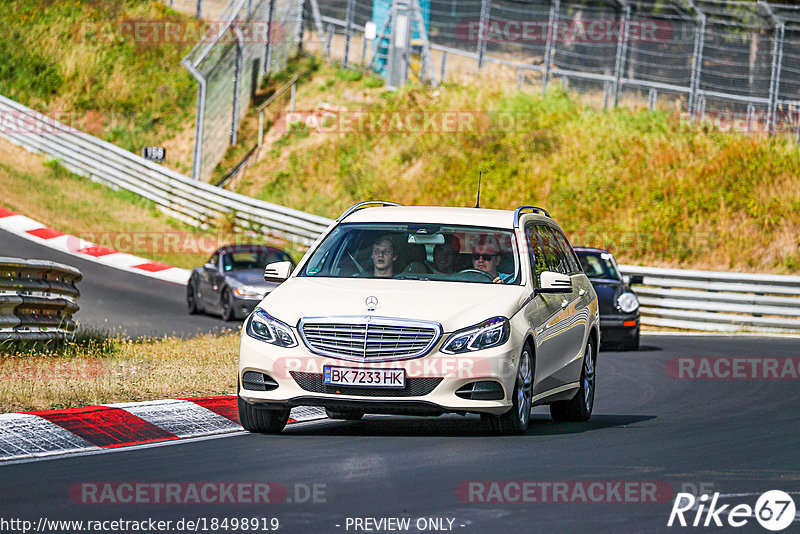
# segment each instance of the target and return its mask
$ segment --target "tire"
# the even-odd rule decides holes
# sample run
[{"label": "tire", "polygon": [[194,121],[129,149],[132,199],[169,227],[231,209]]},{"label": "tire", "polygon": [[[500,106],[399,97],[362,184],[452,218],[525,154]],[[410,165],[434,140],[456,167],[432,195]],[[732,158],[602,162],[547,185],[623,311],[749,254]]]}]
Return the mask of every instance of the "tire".
[{"label": "tire", "polygon": [[488,414],[482,414],[481,418],[492,434],[512,435],[525,433],[529,425],[532,405],[533,361],[530,348],[526,344],[520,356],[512,399],[512,409],[499,416]]},{"label": "tire", "polygon": [[326,407],[325,411],[328,418],[332,419],[336,419],[356,421],[362,419],[366,412],[359,410],[352,410],[340,411],[332,410]]},{"label": "tire", "polygon": [[233,321],[235,318],[235,309],[229,288],[224,288],[221,299],[221,316],[224,321]]},{"label": "tire", "polygon": [[595,363],[596,363],[594,346],[590,340],[586,347],[584,355],[583,364],[580,380],[580,388],[573,399],[566,401],[559,401],[555,402],[550,405],[550,411],[552,419],[557,422],[584,422],[589,420],[592,413],[594,401],[596,376],[595,371]]},{"label": "tire", "polygon": [[202,311],[198,305],[196,297],[196,293],[193,280],[191,280],[187,286],[187,306],[189,315],[194,315],[199,313]]},{"label": "tire", "polygon": [[290,410],[286,409],[278,410],[272,410],[254,406],[246,402],[240,397],[238,397],[238,410],[241,425],[245,430],[256,433],[280,433],[284,428],[288,421]]}]

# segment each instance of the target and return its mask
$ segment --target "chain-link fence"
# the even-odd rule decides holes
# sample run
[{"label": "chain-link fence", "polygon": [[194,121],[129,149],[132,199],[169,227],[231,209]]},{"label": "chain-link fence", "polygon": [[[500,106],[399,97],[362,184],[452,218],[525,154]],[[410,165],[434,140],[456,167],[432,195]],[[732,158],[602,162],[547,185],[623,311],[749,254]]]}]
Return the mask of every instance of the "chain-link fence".
[{"label": "chain-link fence", "polygon": [[225,8],[201,41],[182,61],[198,82],[198,91],[195,144],[193,164],[193,179],[207,180],[224,156],[229,146],[237,144],[237,131],[239,123],[246,113],[252,97],[266,74],[284,69],[289,57],[298,50],[301,36],[303,0],[233,0]]},{"label": "chain-link fence", "polygon": [[[585,1],[553,0],[401,0],[405,3],[417,2],[428,27],[435,81],[488,69],[505,70],[519,83],[547,84],[557,78],[571,90],[597,94],[605,105],[616,105],[629,97],[648,101],[651,108],[669,105],[684,110],[685,118],[711,121],[725,131],[791,133],[800,139],[800,6],[721,0],[636,0]],[[315,31],[307,39],[322,35],[325,49],[333,59],[374,65],[378,71],[385,60],[388,41],[379,36],[394,0],[331,0],[320,4],[322,32],[311,16],[306,17],[307,29]],[[378,28],[378,38],[364,39],[365,28],[370,21]]]}]

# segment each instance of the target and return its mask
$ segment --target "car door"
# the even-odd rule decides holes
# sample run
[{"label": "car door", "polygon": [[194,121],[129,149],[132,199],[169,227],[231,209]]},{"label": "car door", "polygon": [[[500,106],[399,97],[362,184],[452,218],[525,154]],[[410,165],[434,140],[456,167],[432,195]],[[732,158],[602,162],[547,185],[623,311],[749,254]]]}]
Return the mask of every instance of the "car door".
[{"label": "car door", "polygon": [[[533,327],[536,346],[536,381],[534,389],[534,396],[565,385],[563,378],[558,378],[563,374],[562,370],[569,364],[568,350],[565,350],[564,331],[568,323],[568,318],[562,305],[565,295],[536,293],[525,307],[526,318]],[[540,287],[540,276],[543,271],[557,272],[559,260],[556,248],[553,243],[553,238],[546,225],[533,223],[528,223],[525,227],[525,235],[529,253],[534,288]]]},{"label": "car door", "polygon": [[[557,228],[549,226],[548,230],[552,233],[553,243],[557,250],[560,260],[558,267],[560,273],[570,275],[572,283],[572,293],[563,295],[562,305],[571,317],[569,324],[565,331],[564,342],[568,355],[571,359],[583,354],[585,341],[588,335],[590,320],[590,310],[589,305],[592,298],[585,277],[582,273],[582,269],[565,235]],[[580,373],[578,372],[575,380],[579,379]]]},{"label": "car door", "polygon": [[214,253],[205,265],[201,269],[198,288],[199,292],[199,300],[205,308],[215,309],[218,300],[215,296],[213,288],[218,270],[219,260],[219,253]]}]

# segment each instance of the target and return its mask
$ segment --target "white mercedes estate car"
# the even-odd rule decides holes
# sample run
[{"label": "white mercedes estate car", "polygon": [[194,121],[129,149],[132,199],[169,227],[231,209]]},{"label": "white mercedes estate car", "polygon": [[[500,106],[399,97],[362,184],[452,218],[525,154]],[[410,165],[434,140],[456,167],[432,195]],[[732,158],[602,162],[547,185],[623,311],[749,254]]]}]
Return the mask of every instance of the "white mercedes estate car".
[{"label": "white mercedes estate car", "polygon": [[513,211],[473,208],[435,207],[407,207],[384,201],[367,201],[351,207],[324,232],[292,272],[289,261],[267,265],[264,278],[283,283],[265,297],[246,320],[242,332],[239,356],[239,414],[243,428],[255,432],[280,432],[285,426],[292,406],[323,406],[330,418],[356,420],[368,413],[408,415],[479,414],[493,433],[522,433],[528,428],[532,406],[547,404],[555,421],[587,421],[591,415],[595,396],[596,360],[600,337],[597,297],[564,233],[544,209],[524,205]]}]

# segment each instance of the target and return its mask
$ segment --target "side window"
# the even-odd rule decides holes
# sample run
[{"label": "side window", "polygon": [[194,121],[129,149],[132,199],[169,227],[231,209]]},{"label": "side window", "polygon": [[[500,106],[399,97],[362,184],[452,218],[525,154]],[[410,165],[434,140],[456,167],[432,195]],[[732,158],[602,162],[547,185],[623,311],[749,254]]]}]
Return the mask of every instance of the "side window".
[{"label": "side window", "polygon": [[565,274],[570,274],[580,272],[581,268],[576,260],[574,252],[566,237],[559,231],[553,228],[549,228],[549,229],[553,236],[554,243],[558,251],[559,259],[558,272]]},{"label": "side window", "polygon": [[219,257],[218,253],[214,253],[208,261],[207,263],[214,265],[216,267],[218,264]]},{"label": "side window", "polygon": [[540,285],[540,274],[544,271],[551,271],[555,270],[555,251],[552,245],[552,238],[546,227],[540,225],[530,224],[526,226],[526,233],[527,243],[529,250],[530,261],[533,268],[534,279],[537,287]]}]

